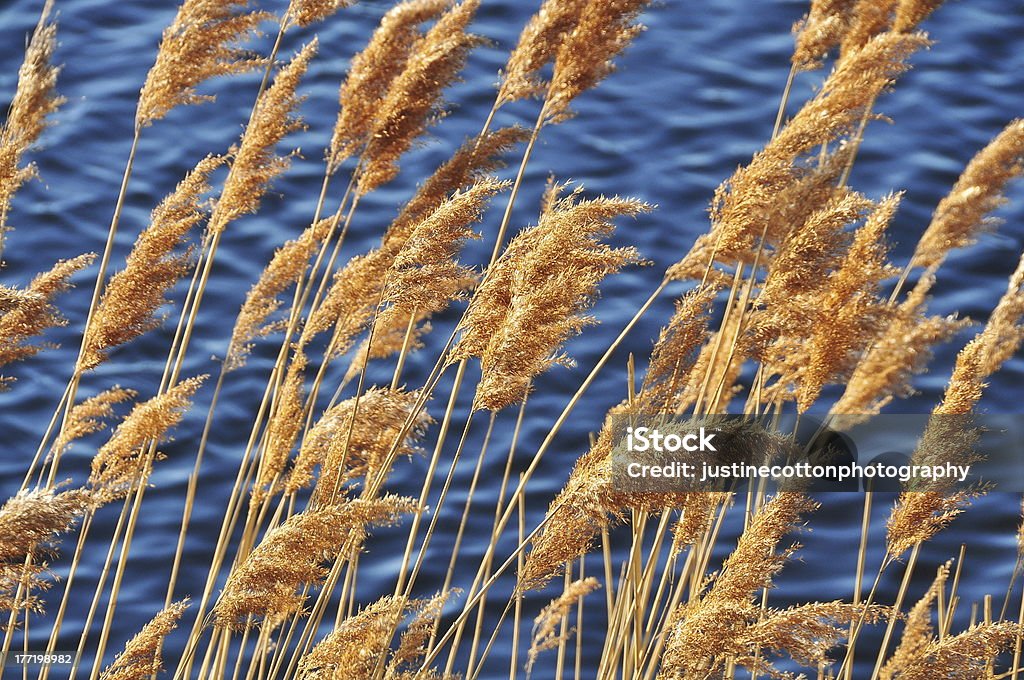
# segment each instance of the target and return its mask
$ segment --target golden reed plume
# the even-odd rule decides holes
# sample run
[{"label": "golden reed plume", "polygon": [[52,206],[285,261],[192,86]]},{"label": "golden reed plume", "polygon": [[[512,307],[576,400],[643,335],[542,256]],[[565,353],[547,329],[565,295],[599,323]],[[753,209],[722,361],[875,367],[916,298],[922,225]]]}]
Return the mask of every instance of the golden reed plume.
[{"label": "golden reed plume", "polygon": [[481,358],[482,375],[474,402],[475,408],[497,411],[523,398],[533,378],[556,363],[566,363],[566,359],[558,355],[558,348],[593,320],[584,314],[595,298],[599,282],[606,276],[640,259],[634,248],[611,248],[601,241],[614,231],[613,219],[623,215],[634,216],[651,208],[638,200],[600,197],[590,200],[580,199],[581,187],[569,195],[558,200],[544,213],[536,226],[524,231],[511,242],[505,254],[499,259],[476,295],[463,323],[463,337],[453,350],[449,362],[475,357]]},{"label": "golden reed plume", "polygon": [[116,659],[100,676],[101,680],[142,680],[153,677],[163,670],[161,651],[164,640],[176,626],[189,604],[187,599],[172,604],[160,612],[143,627],[137,635],[127,642],[123,651],[117,655]]},{"label": "golden reed plume", "polygon": [[150,443],[166,439],[168,431],[177,425],[191,406],[191,397],[204,381],[205,375],[185,380],[145,402],[136,405],[92,459],[88,485],[93,503],[96,507],[125,497],[141,480],[147,464],[145,453]]},{"label": "golden reed plume", "polygon": [[934,637],[934,630],[931,619],[933,603],[942,596],[950,571],[951,562],[947,562],[938,568],[936,577],[927,591],[911,609],[907,616],[900,642],[879,673],[878,680],[895,680],[919,661]]},{"label": "golden reed plume", "polygon": [[356,0],[291,0],[287,12],[287,18],[300,26],[305,27],[325,19],[344,8],[351,6]]},{"label": "golden reed plume", "polygon": [[225,360],[225,369],[230,372],[244,365],[256,339],[267,335],[280,328],[281,323],[272,319],[281,307],[282,303],[279,296],[303,277],[310,260],[316,253],[319,245],[328,235],[331,225],[331,219],[325,219],[306,228],[298,238],[290,240],[276,251],[256,282],[250,289],[236,319]]},{"label": "golden reed plume", "polygon": [[971,322],[950,316],[929,316],[926,312],[929,291],[934,282],[934,274],[929,270],[922,276],[903,302],[893,309],[889,322],[867,351],[860,358],[849,379],[842,395],[831,408],[830,413],[843,416],[842,421],[853,424],[851,417],[876,415],[894,399],[908,396],[913,393],[911,381],[914,375],[924,372],[932,356],[932,347],[948,340]]},{"label": "golden reed plume", "polygon": [[33,356],[44,349],[44,345],[30,344],[30,339],[53,327],[62,326],[67,323],[52,303],[54,297],[70,287],[69,279],[75,273],[91,264],[95,257],[92,253],[61,261],[48,271],[37,275],[23,292],[10,294],[9,303],[12,307],[0,317],[0,366]]},{"label": "golden reed plume", "polygon": [[24,182],[36,173],[33,165],[22,165],[22,157],[38,140],[47,125],[47,118],[57,110],[64,100],[55,94],[56,84],[60,69],[52,64],[53,53],[56,47],[56,24],[46,22],[51,4],[47,4],[40,22],[29,43],[23,63],[20,68],[17,87],[9,108],[6,121],[0,131],[0,254],[2,254],[4,235],[8,229],[7,218],[13,196]]},{"label": "golden reed plume", "polygon": [[410,499],[388,495],[374,500],[356,499],[296,514],[266,534],[260,543],[230,575],[214,611],[216,624],[223,628],[235,629],[251,623],[254,617],[265,618],[274,622],[300,608],[305,598],[297,592],[303,585],[316,585],[327,575],[322,563],[336,558],[347,550],[349,544],[358,544],[367,525],[392,525],[401,515],[412,511],[416,504]]},{"label": "golden reed plume", "polygon": [[[791,186],[801,174],[797,161],[803,155],[852,131],[870,105],[908,66],[905,61],[912,53],[929,44],[923,35],[885,33],[877,37],[862,49],[839,62],[820,90],[747,165],[740,168],[716,190],[711,209],[711,251],[699,248],[668,270],[670,278],[687,278],[709,266],[712,258],[725,264],[750,260],[774,212],[777,196]],[[703,261],[693,262],[696,256],[703,256]]]},{"label": "golden reed plume", "polygon": [[280,389],[278,400],[267,426],[263,448],[252,492],[253,508],[268,494],[275,494],[279,488],[290,454],[302,430],[304,420],[305,390],[305,370],[308,364],[308,358],[301,349],[297,349],[294,353]]},{"label": "golden reed plume", "polygon": [[397,449],[397,455],[411,455],[417,451],[416,443],[424,434],[433,421],[425,411],[418,413],[411,427],[403,429],[416,401],[416,393],[399,389],[371,388],[358,398],[358,408],[354,396],[328,409],[307,434],[292,467],[285,486],[286,492],[293,493],[308,486],[314,481],[314,469],[319,465],[321,470],[318,485],[331,497],[342,484],[359,477],[371,479],[382,477],[381,465],[386,459],[394,441],[404,432],[402,445]]},{"label": "golden reed plume", "polygon": [[188,271],[189,251],[178,252],[186,242],[189,232],[204,219],[205,214],[200,205],[203,196],[210,191],[209,174],[222,164],[222,158],[210,156],[201,161],[153,211],[149,226],[141,232],[126,260],[125,268],[111,277],[105,287],[85,337],[81,360],[77,368],[79,372],[89,371],[108,359],[110,349],[126,343],[159,326],[162,319],[156,316],[158,310],[168,302],[164,296]]},{"label": "golden reed plume", "polygon": [[822,65],[822,61],[830,51],[839,46],[853,19],[853,10],[856,0],[811,0],[808,14],[794,26],[796,41],[794,52],[792,56],[792,64],[797,71],[806,71],[818,68]]},{"label": "golden reed plume", "polygon": [[[826,654],[845,634],[838,624],[849,622],[861,613],[862,608],[837,602],[817,602],[781,610],[762,610],[757,601],[757,592],[771,586],[773,579],[798,546],[780,550],[777,544],[800,523],[801,516],[816,509],[817,504],[797,492],[780,492],[755,514],[708,590],[701,598],[682,604],[669,616],[667,640],[658,680],[681,680],[693,677],[710,677],[723,670],[728,659],[757,673],[775,675],[777,671],[762,650],[785,654],[810,667],[826,662]],[[864,613],[873,617],[874,611]]]},{"label": "golden reed plume", "polygon": [[259,98],[254,115],[233,155],[230,170],[210,221],[209,230],[214,234],[221,232],[227,225],[243,215],[257,212],[262,198],[270,182],[289,167],[289,158],[275,155],[274,148],[287,134],[303,127],[301,120],[295,117],[294,112],[301,100],[295,92],[317,50],[318,42],[314,39],[297,53],[294,58],[277,73],[272,84]]},{"label": "golden reed plume", "polygon": [[451,0],[406,0],[387,12],[365,48],[353,57],[348,74],[339,91],[340,112],[336,121],[329,151],[330,166],[334,170],[346,159],[360,152],[371,139],[381,102],[387,95],[397,77],[403,72],[413,51],[421,45],[422,35],[418,26],[438,17],[451,5]]},{"label": "golden reed plume", "polygon": [[573,631],[568,629],[564,635],[558,630],[571,612],[585,596],[600,588],[600,584],[596,578],[589,577],[584,579],[579,579],[567,585],[561,595],[551,601],[535,618],[531,643],[528,653],[527,672],[530,672],[538,656],[543,652],[557,647],[568,639]]},{"label": "golden reed plume", "polygon": [[471,226],[482,218],[488,202],[495,194],[506,189],[509,183],[486,177],[476,181],[468,190],[455,192],[412,230],[395,257],[387,273],[381,300],[383,307],[378,314],[376,323],[382,330],[398,325],[404,329],[414,313],[437,313],[446,308],[452,300],[459,298],[476,283],[476,276],[473,270],[460,264],[457,259],[468,239],[479,238]]},{"label": "golden reed plume", "polygon": [[1024,119],[1015,119],[969,162],[948,195],[941,200],[934,213],[931,221],[915,250],[911,263],[916,266],[929,267],[936,266],[944,260],[949,251],[971,245],[980,231],[992,223],[985,218],[988,214],[1005,203],[1003,192],[1008,182],[1024,172]]},{"label": "golden reed plume", "polygon": [[35,593],[48,587],[49,583],[45,580],[46,560],[55,555],[55,546],[59,535],[68,531],[90,506],[89,492],[81,489],[58,491],[54,489],[23,490],[9,499],[0,509],[0,612],[30,611],[41,612],[42,603]]},{"label": "golden reed plume", "polygon": [[331,680],[342,677],[358,680],[371,680],[376,669],[380,657],[388,652],[393,634],[393,622],[401,616],[405,608],[401,599],[385,596],[344,620],[300,660],[297,676],[303,680]]},{"label": "golden reed plume", "polygon": [[[373,315],[389,268],[415,228],[432,214],[455,192],[464,190],[502,166],[501,155],[522,139],[524,134],[520,128],[502,128],[474,140],[468,140],[420,186],[415,195],[404,206],[387,230],[380,247],[362,256],[354,257],[335,275],[333,283],[321,304],[307,322],[299,343],[305,345],[315,336],[334,326],[335,332],[331,343],[333,359],[351,349],[354,338],[366,327]],[[402,324],[400,333],[404,336],[409,318],[394,317],[395,324]],[[375,340],[371,352],[372,358],[386,355]],[[384,338],[392,338],[391,328],[379,326]],[[420,321],[426,313],[420,312],[416,321]]]},{"label": "golden reed plume", "polygon": [[553,73],[544,107],[545,123],[556,123],[573,116],[569,106],[576,97],[597,85],[615,69],[614,60],[644,28],[635,22],[637,16],[650,4],[651,0],[589,0],[581,12],[574,28],[562,40],[554,60]]},{"label": "golden reed plume", "polygon": [[140,93],[136,115],[136,127],[146,126],[164,117],[177,106],[213,100],[213,96],[197,94],[195,88],[210,78],[249,71],[261,65],[261,60],[251,57],[237,45],[256,33],[259,24],[270,18],[267,13],[247,10],[248,0],[184,0],[172,24],[165,29],[155,63],[149,72]]},{"label": "golden reed plume", "polygon": [[138,395],[134,390],[126,389],[114,386],[74,406],[69,413],[64,426],[50,449],[58,453],[63,452],[74,441],[90,434],[104,430],[107,426],[104,421],[112,419],[115,415],[114,406],[134,398]]},{"label": "golden reed plume", "polygon": [[589,0],[544,0],[539,10],[530,19],[522,31],[501,75],[501,81],[497,97],[497,106],[523,99],[543,95],[549,85],[541,79],[540,71],[553,61],[566,38],[575,28]]},{"label": "golden reed plume", "polygon": [[992,677],[991,666],[999,655],[1011,648],[1022,632],[1019,623],[1004,622],[992,623],[986,622],[973,625],[963,632],[955,635],[948,635],[932,640],[906,661],[906,665],[894,676],[900,680],[929,680],[935,678],[979,679]]},{"label": "golden reed plume", "polygon": [[441,100],[444,89],[456,79],[464,64],[470,50],[481,43],[481,38],[466,31],[479,5],[479,0],[463,0],[443,15],[431,29],[414,45],[402,70],[394,79],[382,101],[375,105],[376,111],[372,132],[363,155],[364,163],[358,175],[356,194],[363,195],[394,178],[399,170],[397,162],[412,144],[441,113]]}]

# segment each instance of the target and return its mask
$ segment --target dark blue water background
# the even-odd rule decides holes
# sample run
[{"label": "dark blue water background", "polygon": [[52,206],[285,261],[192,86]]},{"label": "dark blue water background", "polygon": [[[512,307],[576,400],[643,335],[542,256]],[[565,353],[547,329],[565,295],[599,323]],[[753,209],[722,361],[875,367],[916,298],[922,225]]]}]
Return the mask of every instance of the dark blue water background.
[{"label": "dark blue water background", "polygon": [[[767,140],[788,69],[792,24],[806,9],[801,0],[668,2],[645,17],[649,29],[620,61],[620,71],[578,101],[578,118],[544,131],[513,218],[517,228],[532,221],[547,174],[582,181],[591,193],[632,195],[658,205],[657,212],[623,224],[614,241],[637,246],[653,264],[608,279],[595,312],[601,322],[567,347],[580,367],[554,370],[537,381],[521,441],[521,459],[527,459],[586,373],[661,276],[707,226],[706,205],[715,186]],[[135,99],[176,3],[153,0],[58,0],[60,91],[68,99],[34,158],[42,179],[26,186],[15,201],[2,281],[22,284],[58,259],[101,250],[129,145]],[[1018,0],[952,1],[925,24],[937,44],[914,59],[915,68],[878,107],[894,121],[871,124],[851,184],[876,199],[894,189],[908,192],[892,231],[895,257],[905,259],[936,205],[970,157],[1024,108],[1024,5]],[[336,90],[353,51],[362,47],[388,4],[368,0],[313,29],[289,33],[282,54],[290,54],[318,32],[322,48],[302,89],[308,130],[287,140],[304,151],[266,199],[261,213],[232,224],[225,237],[183,374],[215,373],[211,355],[222,355],[236,310],[274,248],[308,225],[323,169],[320,159],[336,114]],[[452,114],[435,129],[435,137],[403,158],[401,177],[360,204],[345,255],[367,251],[416,184],[480,126],[493,97],[495,75],[536,2],[485,0],[475,28],[495,43],[472,54],[463,83],[451,90]],[[217,103],[179,109],[144,133],[113,262],[117,268],[154,205],[197,160],[235,142],[259,82],[253,75],[209,83]],[[210,393],[206,388],[155,472],[136,535],[106,659],[161,607],[180,518],[181,501]],[[227,381],[213,432],[178,595],[199,593],[226,498],[275,349],[267,342]],[[15,388],[0,395],[0,481],[5,495],[15,490],[68,377],[88,300],[91,269],[61,302],[72,323],[49,337],[63,346],[13,368]],[[1018,498],[993,494],[924,548],[910,598],[919,594],[939,564],[967,546],[958,623],[966,623],[972,605],[992,592],[998,605],[1012,569]],[[626,353],[644,357],[683,285],[674,285],[647,314],[577,408],[529,488],[529,525],[539,519],[609,407],[624,397]],[[771,599],[772,605],[850,597],[860,525],[860,497],[832,496],[811,523],[801,561],[786,568]],[[1004,288],[1024,242],[1024,187],[1017,186],[999,232],[952,256],[939,277],[931,309],[984,320]],[[82,397],[116,383],[153,394],[169,341],[174,317],[167,327],[113,353],[113,359],[85,380]],[[480,511],[472,516],[463,552],[467,560],[455,583],[466,588],[482,548],[515,414],[502,415],[484,472]],[[41,0],[0,2],[0,106],[13,93],[26,35],[37,19]],[[110,508],[99,515],[65,627],[67,646],[73,648],[118,510]],[[391,590],[402,544],[401,534],[384,532],[363,557],[358,600],[366,604]],[[420,578],[420,594],[439,588],[473,465],[468,462],[458,470],[453,493],[443,512],[435,553]],[[917,381],[918,394],[899,409],[922,413],[936,404],[964,335],[939,351],[932,372]],[[982,407],[992,412],[1017,412],[1024,363],[1017,357],[991,380]],[[454,316],[440,318],[430,348],[409,359],[407,385],[421,385]],[[417,493],[426,462],[400,462],[391,487],[397,492]],[[506,625],[487,665],[486,679],[507,678],[511,628]],[[600,657],[602,604],[584,631],[585,669]],[[489,251],[500,210],[493,210],[483,225],[484,241],[469,250],[469,261],[479,262]],[[536,105],[527,102],[500,112],[498,123],[532,125]],[[80,478],[94,449],[83,444],[72,451],[62,470]],[[870,570],[877,564],[888,502],[877,503]],[[810,95],[821,74],[810,74],[795,83],[794,102]],[[532,618],[552,592],[527,597],[524,636]],[[896,569],[882,583],[881,601],[891,601],[899,577]],[[498,617],[508,588],[497,589],[490,615]],[[733,520],[719,544],[724,555],[738,529]],[[41,620],[31,628],[38,643],[49,626]],[[386,381],[391,368],[383,367],[370,377]],[[176,655],[181,640],[172,638],[167,653]],[[268,53],[271,35],[254,47]],[[535,678],[554,673],[541,663]],[[476,452],[482,426],[467,449]]]}]

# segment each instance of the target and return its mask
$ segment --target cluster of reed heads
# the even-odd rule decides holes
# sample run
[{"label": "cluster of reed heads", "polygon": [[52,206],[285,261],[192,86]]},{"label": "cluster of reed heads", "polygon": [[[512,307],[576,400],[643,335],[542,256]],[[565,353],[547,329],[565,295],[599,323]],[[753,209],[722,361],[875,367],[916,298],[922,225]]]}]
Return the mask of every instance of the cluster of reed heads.
[{"label": "cluster of reed heads", "polygon": [[[1018,678],[1023,634],[1010,580],[998,613],[987,598],[966,626],[955,627],[964,554],[938,566],[935,581],[915,604],[909,600],[921,546],[962,514],[974,495],[954,488],[904,492],[894,501],[884,531],[871,527],[873,493],[865,493],[860,558],[840,599],[774,607],[769,591],[799,546],[788,541],[819,506],[802,490],[629,495],[611,485],[612,416],[646,413],[705,414],[741,411],[760,418],[810,410],[866,420],[909,394],[939,343],[965,342],[935,415],[968,417],[978,409],[988,378],[1015,354],[1024,336],[1024,259],[981,330],[966,319],[928,314],[929,294],[950,252],[973,245],[1024,165],[1024,120],[1012,121],[972,160],[933,214],[908,262],[892,263],[887,234],[902,194],[869,199],[847,183],[861,142],[885,95],[929,41],[920,28],[941,0],[815,0],[794,30],[795,48],[773,135],[711,198],[710,227],[672,267],[588,373],[536,449],[516,445],[524,422],[549,418],[527,403],[539,375],[574,365],[562,346],[597,323],[589,313],[604,278],[644,262],[637,249],[609,245],[615,226],[654,209],[639,199],[590,195],[582,185],[550,181],[532,226],[511,224],[534,146],[549,125],[573,125],[573,103],[607,77],[641,30],[649,0],[542,0],[500,72],[493,105],[480,130],[425,179],[369,252],[340,256],[360,200],[400,175],[403,156],[449,111],[443,96],[477,49],[499,49],[471,31],[480,0],[405,0],[391,7],[341,79],[338,112],[307,228],[280,246],[246,296],[222,355],[207,375],[185,376],[183,367],[222,239],[231,240],[234,223],[256,213],[271,183],[290,168],[289,135],[302,127],[300,85],[319,47],[314,36],[290,59],[277,54],[285,35],[344,18],[350,0],[293,0],[276,15],[241,0],[183,0],[139,93],[131,145],[106,242],[94,252],[58,262],[24,285],[0,285],[0,386],[13,391],[52,328],[69,324],[57,305],[73,280],[94,280],[87,317],[70,321],[79,352],[36,450],[11,451],[28,464],[23,482],[0,510],[0,607],[6,614],[2,651],[74,649],[84,661],[72,670],[43,666],[37,676],[124,680],[154,677],[353,680],[505,677],[678,679],[807,677],[851,679]],[[141,137],[168,126],[171,110],[213,100],[208,79],[250,73],[263,74],[243,135],[222,153],[202,158],[156,207],[123,262],[113,256]],[[205,419],[201,437],[174,446],[194,454],[177,535],[162,558],[172,565],[162,604],[155,595],[153,620],[127,641],[115,619],[122,588],[133,572],[132,541],[162,446],[183,418]],[[528,484],[537,473],[560,474],[541,462],[577,403],[641,317],[667,289],[683,290],[646,361],[627,361],[622,395],[538,523],[527,523]],[[0,139],[0,249],[0,256],[19,257],[12,197],[36,173],[29,157],[59,107],[56,24],[49,1],[30,40]],[[228,497],[196,496],[223,385],[267,379],[249,431],[230,432],[237,474]],[[117,362],[121,348],[160,327],[174,332],[155,394],[97,383],[95,368]],[[179,580],[186,545],[197,540],[192,510],[213,503],[224,511],[211,546],[206,584],[186,592]],[[914,462],[972,456],[973,433],[967,426],[924,431]],[[389,491],[389,476],[411,456],[422,456],[422,486],[413,498]],[[367,600],[357,586],[360,568],[394,577],[394,588]],[[514,104],[537,115],[532,128],[494,126],[499,109]],[[721,565],[712,559],[733,514],[742,514],[742,531]],[[406,550],[395,556],[370,550],[375,529],[402,537]],[[60,465],[68,455],[92,457],[87,480],[67,479]],[[484,460],[495,428],[513,432],[504,460]],[[269,375],[254,375],[246,360],[259,344],[274,358]],[[269,25],[277,28],[274,51],[261,56],[246,45]],[[493,244],[489,261],[467,263],[463,250],[472,238]],[[447,565],[443,585],[421,585],[425,560]],[[790,101],[795,78],[821,79],[803,103]],[[409,360],[431,368],[421,386],[402,381]],[[489,535],[465,535],[473,512],[492,519]],[[110,539],[91,536],[101,512],[117,518]],[[445,339],[430,322],[443,313],[459,319]],[[489,469],[502,476],[498,494],[476,488]],[[468,489],[453,489],[461,462],[474,468]],[[392,380],[371,385],[370,364],[392,371]],[[900,583],[894,602],[881,601],[879,584]],[[209,390],[206,414],[191,410],[198,390]],[[473,424],[487,429],[474,462]],[[508,158],[519,171],[498,179]],[[872,582],[869,560],[883,554]]]}]

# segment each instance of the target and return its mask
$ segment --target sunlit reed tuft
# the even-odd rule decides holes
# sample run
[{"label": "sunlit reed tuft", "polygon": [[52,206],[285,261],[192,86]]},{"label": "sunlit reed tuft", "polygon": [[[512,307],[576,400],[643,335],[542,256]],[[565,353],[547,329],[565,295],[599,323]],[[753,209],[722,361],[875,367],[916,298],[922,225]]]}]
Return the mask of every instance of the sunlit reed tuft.
[{"label": "sunlit reed tuft", "polygon": [[255,35],[260,24],[270,18],[267,13],[248,10],[249,0],[183,0],[174,20],[164,32],[154,66],[150,69],[140,94],[136,115],[136,126],[145,126],[165,117],[171,110],[179,106],[212,100],[213,96],[197,94],[196,88],[204,82],[214,77],[245,72],[256,68],[263,63],[238,46],[246,40]]},{"label": "sunlit reed tuft", "polygon": [[72,259],[60,261],[48,271],[37,275],[23,292],[11,295],[14,306],[0,317],[0,366],[31,357],[44,349],[47,345],[31,344],[31,339],[54,327],[66,325],[66,321],[53,304],[53,299],[70,286],[70,277],[89,265],[96,257],[92,254],[84,254]]},{"label": "sunlit reed tuft", "polygon": [[344,552],[350,544],[358,544],[367,525],[385,525],[394,523],[403,514],[410,512],[414,506],[413,501],[389,495],[375,500],[352,500],[296,514],[268,533],[242,564],[232,571],[214,611],[217,626],[231,629],[243,627],[255,617],[276,621],[303,606],[304,598],[297,592],[302,586],[318,584],[327,574],[322,564]]},{"label": "sunlit reed tuft", "polygon": [[78,371],[91,370],[108,359],[110,349],[122,345],[159,326],[162,320],[156,312],[169,302],[165,296],[188,271],[190,249],[181,252],[190,231],[204,219],[205,214],[199,202],[210,191],[209,176],[222,162],[222,158],[210,156],[200,162],[154,210],[148,227],[140,233],[122,271],[113,275],[107,284],[86,333]]},{"label": "sunlit reed tuft", "polygon": [[544,0],[539,10],[530,19],[522,31],[501,75],[501,82],[497,97],[498,105],[544,94],[547,85],[542,79],[540,73],[555,57],[566,38],[575,28],[589,0]]},{"label": "sunlit reed tuft", "polygon": [[176,627],[179,620],[189,605],[187,599],[170,605],[160,612],[142,628],[138,634],[126,643],[124,650],[119,654],[111,665],[100,676],[101,680],[142,680],[153,677],[163,670],[163,665],[161,651],[164,640]]},{"label": "sunlit reed tuft", "polygon": [[416,48],[422,46],[419,25],[436,18],[452,4],[450,0],[408,0],[395,6],[387,12],[365,48],[353,57],[348,75],[341,86],[339,94],[340,111],[334,127],[329,156],[330,165],[335,169],[346,159],[362,150],[371,138],[381,102],[387,95],[394,82],[406,67],[410,56]]},{"label": "sunlit reed tuft", "polygon": [[237,148],[233,150],[231,166],[220,197],[213,212],[209,228],[212,234],[218,233],[240,216],[256,212],[271,181],[286,170],[290,159],[275,154],[274,148],[288,134],[303,127],[302,121],[295,116],[295,111],[301,100],[296,91],[318,46],[316,38],[302,48],[291,61],[278,72],[271,86],[260,96],[255,113]]},{"label": "sunlit reed tuft", "polygon": [[627,48],[644,27],[635,21],[639,14],[650,5],[651,0],[589,0],[580,13],[575,27],[562,41],[555,57],[552,77],[544,110],[546,122],[556,123],[572,116],[570,104],[582,93],[594,87],[615,69],[614,59]]},{"label": "sunlit reed tuft", "polygon": [[464,0],[444,14],[426,34],[416,42],[402,70],[394,79],[382,101],[375,105],[376,112],[370,139],[364,153],[364,164],[358,176],[357,193],[363,195],[394,178],[398,172],[398,160],[424,131],[428,125],[442,115],[442,96],[444,89],[458,77],[470,50],[481,42],[480,38],[466,31],[479,5],[479,0]]},{"label": "sunlit reed tuft", "polygon": [[191,398],[205,379],[205,375],[185,380],[145,402],[137,404],[92,459],[89,486],[94,504],[99,506],[124,497],[137,486],[146,470],[145,452],[150,442],[158,442],[167,438],[169,430],[177,425],[191,406]]},{"label": "sunlit reed tuft", "polygon": [[52,63],[54,52],[56,48],[56,23],[46,23],[46,15],[37,28],[30,41],[22,64],[19,70],[18,83],[3,126],[0,130],[0,255],[3,250],[3,239],[8,228],[7,221],[12,197],[24,182],[35,174],[35,166],[22,164],[23,156],[39,139],[47,125],[47,118],[57,111],[64,100],[55,94],[57,78],[61,69]]},{"label": "sunlit reed tuft", "polygon": [[930,267],[941,263],[951,250],[968,246],[973,243],[979,233],[993,223],[987,215],[1005,203],[1003,192],[1008,182],[1024,172],[1024,118],[1012,122],[969,162],[948,195],[943,198],[937,207],[929,225],[917,246],[911,261],[916,266]]}]

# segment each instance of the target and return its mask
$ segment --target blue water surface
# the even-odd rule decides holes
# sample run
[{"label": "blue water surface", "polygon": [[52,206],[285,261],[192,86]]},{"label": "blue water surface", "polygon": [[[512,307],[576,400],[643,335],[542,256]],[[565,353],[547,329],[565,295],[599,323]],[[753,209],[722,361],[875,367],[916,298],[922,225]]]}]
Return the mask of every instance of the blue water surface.
[{"label": "blue water surface", "polygon": [[[607,279],[594,312],[600,322],[566,347],[578,367],[554,369],[536,381],[519,443],[521,469],[597,359],[672,264],[708,226],[706,207],[716,186],[768,139],[789,67],[792,25],[807,8],[802,0],[667,0],[644,15],[647,28],[604,84],[577,100],[577,118],[543,131],[511,222],[516,229],[533,221],[547,176],[578,180],[590,194],[631,195],[658,206],[653,213],[624,221],[612,241],[637,247],[650,262]],[[67,100],[32,156],[41,178],[26,185],[15,200],[1,281],[21,285],[59,259],[102,249],[131,139],[135,99],[177,5],[163,0],[58,0],[60,92]],[[1024,109],[1024,4],[1018,0],[951,1],[924,24],[936,44],[913,58],[914,68],[876,108],[892,120],[871,123],[850,182],[872,198],[907,191],[891,233],[895,259],[902,264],[939,201],[972,155]],[[390,3],[365,0],[320,25],[286,34],[282,56],[319,34],[321,50],[301,88],[306,131],[290,136],[283,147],[301,149],[288,173],[276,181],[259,214],[232,223],[223,240],[182,375],[216,373],[238,306],[275,248],[309,224],[323,172],[322,155],[337,113],[337,89],[354,51],[362,47]],[[484,0],[474,28],[492,43],[472,53],[462,82],[449,91],[450,111],[428,141],[403,157],[401,176],[360,203],[342,257],[368,251],[417,184],[482,124],[493,98],[496,75],[537,0]],[[144,132],[112,261],[117,269],[154,206],[205,153],[224,152],[239,136],[260,80],[256,73],[208,83],[201,91],[217,96],[215,103],[179,108]],[[163,605],[187,480],[212,390],[208,386],[163,452],[134,537],[104,663]],[[269,341],[258,346],[246,367],[228,376],[217,412],[176,597],[199,594],[237,464],[277,348]],[[95,269],[76,277],[77,289],[59,299],[70,324],[46,337],[61,346],[10,368],[18,383],[0,395],[0,492],[14,494],[70,374]],[[984,499],[923,549],[909,597],[917,598],[940,564],[967,546],[957,624],[968,623],[972,607],[992,593],[998,609],[1014,563],[1019,497],[996,493]],[[625,365],[630,352],[642,363],[684,284],[673,284],[636,326],[569,418],[529,486],[527,527],[534,527],[610,407],[626,396]],[[770,604],[851,598],[863,499],[853,494],[826,498],[801,539],[803,559],[785,568]],[[1024,245],[1024,187],[1016,186],[999,214],[1005,223],[970,249],[954,253],[940,273],[931,309],[984,321],[1003,290]],[[172,311],[164,327],[119,350],[83,382],[82,397],[118,383],[148,396],[155,392],[177,318]],[[499,416],[462,551],[466,559],[453,584],[467,589],[485,544],[515,413]],[[14,90],[27,34],[37,21],[42,0],[0,1],[0,105],[5,107]],[[440,587],[476,457],[470,454],[458,469],[416,592],[428,596]],[[111,507],[97,516],[59,646],[75,647],[118,511]],[[361,563],[358,591],[361,604],[391,592],[404,544],[403,531],[384,531],[370,543]],[[898,409],[925,413],[940,399],[956,353],[974,330],[938,350],[932,371],[917,381],[918,392]],[[990,412],[1017,412],[1024,364],[1018,356],[993,377],[982,404]],[[411,356],[402,379],[410,388],[422,385],[456,316],[440,316],[426,349]],[[603,641],[603,604],[583,628],[583,677],[593,677]],[[505,623],[480,678],[507,679],[513,631]],[[417,495],[426,469],[426,458],[399,462],[390,489]],[[876,498],[869,571],[878,564],[890,500]],[[96,442],[75,447],[60,468],[68,477],[83,478]],[[489,254],[501,209],[482,223],[483,240],[468,249],[466,261],[478,263]],[[538,110],[533,101],[502,109],[496,122],[531,126]],[[528,594],[521,636],[528,637],[531,619],[558,590]],[[820,72],[798,77],[789,112],[820,84]],[[485,631],[502,615],[510,580],[491,597]],[[724,557],[740,528],[738,511],[723,531],[718,552]],[[881,581],[879,600],[891,603],[900,579],[896,568]],[[30,622],[32,645],[44,646],[48,618]],[[873,630],[862,645],[868,674],[879,633]],[[166,652],[173,668],[185,635],[171,637]],[[275,29],[270,25],[253,50],[268,54]],[[553,655],[534,669],[536,678],[554,677]],[[477,452],[484,430],[481,417],[465,450]],[[380,366],[369,378],[388,381],[391,366]],[[327,377],[333,387],[345,369],[342,361]],[[452,378],[444,377],[437,394],[448,395]],[[266,0],[266,9],[279,13],[285,3]],[[343,188],[338,186],[327,203],[333,211]],[[89,640],[85,662],[90,664],[97,640]],[[436,416],[443,411],[443,396],[430,406]],[[602,569],[597,555],[587,571]],[[515,543],[504,541],[502,559]]]}]

